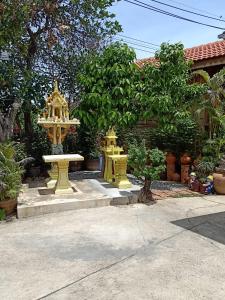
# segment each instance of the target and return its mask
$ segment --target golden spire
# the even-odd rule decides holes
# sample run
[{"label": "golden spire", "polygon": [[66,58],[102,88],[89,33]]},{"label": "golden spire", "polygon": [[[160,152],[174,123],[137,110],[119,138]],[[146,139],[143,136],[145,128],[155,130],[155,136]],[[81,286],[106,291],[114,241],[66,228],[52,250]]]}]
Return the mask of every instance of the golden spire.
[{"label": "golden spire", "polygon": [[54,82],[54,92],[59,92],[58,85],[58,81],[56,79]]}]

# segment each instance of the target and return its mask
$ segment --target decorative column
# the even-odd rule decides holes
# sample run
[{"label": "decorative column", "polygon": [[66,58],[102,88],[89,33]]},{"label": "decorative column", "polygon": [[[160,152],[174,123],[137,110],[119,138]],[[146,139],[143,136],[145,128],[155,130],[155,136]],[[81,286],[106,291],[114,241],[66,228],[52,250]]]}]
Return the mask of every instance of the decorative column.
[{"label": "decorative column", "polygon": [[188,183],[189,179],[189,172],[191,161],[191,157],[186,153],[184,153],[181,157],[180,159],[181,163],[181,183]]},{"label": "decorative column", "polygon": [[166,156],[167,170],[167,180],[170,181],[174,180],[175,168],[176,157],[173,153],[169,152]]}]

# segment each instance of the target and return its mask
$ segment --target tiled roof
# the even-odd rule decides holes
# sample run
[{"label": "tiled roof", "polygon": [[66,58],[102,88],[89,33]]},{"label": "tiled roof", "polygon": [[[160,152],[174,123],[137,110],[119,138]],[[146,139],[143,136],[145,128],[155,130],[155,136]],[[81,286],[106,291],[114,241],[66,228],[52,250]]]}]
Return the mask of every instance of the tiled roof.
[{"label": "tiled roof", "polygon": [[[195,62],[204,60],[217,57],[224,56],[225,56],[225,40],[221,40],[219,41],[213,42],[206,44],[201,45],[190,48],[185,49],[185,55],[186,59],[191,60]],[[155,63],[156,61],[154,57],[150,57],[150,58],[141,59],[136,62],[139,67],[143,66],[147,63]]]}]

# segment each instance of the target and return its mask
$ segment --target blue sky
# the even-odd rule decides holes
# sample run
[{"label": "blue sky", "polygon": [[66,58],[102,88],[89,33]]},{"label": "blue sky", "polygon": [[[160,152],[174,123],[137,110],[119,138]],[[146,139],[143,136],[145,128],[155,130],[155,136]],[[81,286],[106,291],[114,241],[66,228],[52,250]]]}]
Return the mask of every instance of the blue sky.
[{"label": "blue sky", "polygon": [[[168,42],[173,43],[178,42],[182,42],[186,48],[218,40],[217,35],[223,32],[221,30],[207,27],[180,20],[154,12],[131,4],[121,0],[113,5],[110,10],[111,12],[115,13],[117,19],[123,27],[123,32],[121,34],[159,45],[163,42]],[[186,9],[194,10],[182,5],[182,4],[190,6],[203,11],[194,11],[196,12],[209,15],[213,17],[222,16],[225,21],[225,0],[200,0],[196,1],[192,0],[159,0],[159,1]],[[225,28],[225,22],[216,21],[186,13],[155,3],[149,0],[139,0],[141,1],[165,10],[205,23],[211,24],[220,27]],[[136,52],[137,58],[141,58],[154,56],[154,54],[146,52],[135,50]],[[154,50],[143,48],[147,51],[154,51]],[[140,48],[140,46],[135,45],[134,47]],[[152,46],[144,44],[146,46]]]}]

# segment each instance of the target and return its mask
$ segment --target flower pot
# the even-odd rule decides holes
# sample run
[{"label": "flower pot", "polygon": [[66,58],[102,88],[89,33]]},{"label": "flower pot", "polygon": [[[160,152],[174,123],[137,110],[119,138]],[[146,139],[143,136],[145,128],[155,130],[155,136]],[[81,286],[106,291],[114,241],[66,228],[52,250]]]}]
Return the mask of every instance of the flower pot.
[{"label": "flower pot", "polygon": [[173,180],[173,176],[175,172],[175,168],[176,156],[171,153],[168,153],[166,156],[166,160],[167,166],[166,171],[167,169],[167,180],[169,181]]},{"label": "flower pot", "polygon": [[194,180],[196,181],[192,182],[191,186],[191,190],[195,192],[199,192],[200,190],[200,182],[198,180]]},{"label": "flower pot", "polygon": [[175,172],[172,176],[172,180],[176,182],[179,182],[180,180],[180,174],[176,173]]},{"label": "flower pot", "polygon": [[181,164],[184,165],[190,165],[191,161],[191,157],[186,153],[184,153],[180,158]]},{"label": "flower pot", "polygon": [[16,211],[17,204],[17,200],[15,199],[7,199],[9,200],[0,201],[0,208],[5,210],[6,215],[9,215]]},{"label": "flower pot", "polygon": [[216,192],[216,193],[220,194],[225,195],[225,174],[219,173],[214,173],[213,176],[214,188]]},{"label": "flower pot", "polygon": [[81,161],[71,161],[69,164],[69,170],[70,172],[74,172],[82,170],[83,164],[83,162]]},{"label": "flower pot", "polygon": [[91,171],[95,171],[99,170],[99,159],[87,159],[85,163],[86,167],[86,170]]},{"label": "flower pot", "polygon": [[28,172],[29,176],[34,177],[39,177],[41,172],[41,170],[40,166],[33,166],[29,168]]}]

